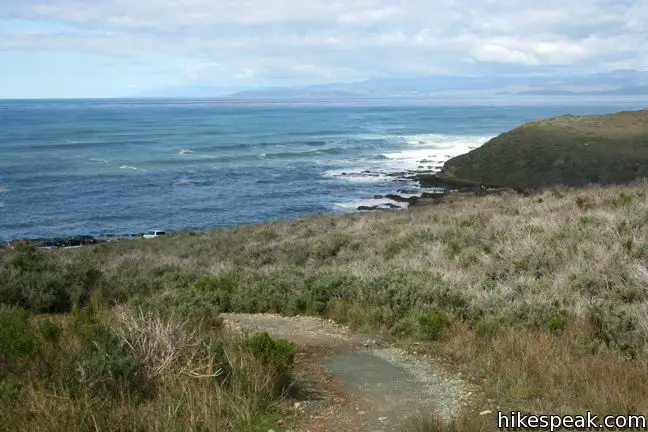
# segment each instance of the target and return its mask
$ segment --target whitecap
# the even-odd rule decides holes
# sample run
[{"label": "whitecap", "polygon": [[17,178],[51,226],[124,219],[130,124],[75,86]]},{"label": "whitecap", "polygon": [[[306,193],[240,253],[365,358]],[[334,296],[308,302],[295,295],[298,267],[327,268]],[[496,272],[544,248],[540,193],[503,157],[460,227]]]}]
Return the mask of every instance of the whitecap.
[{"label": "whitecap", "polygon": [[146,172],[146,170],[142,169],[132,166],[127,165],[123,165],[119,167],[121,168],[120,169],[136,170]]},{"label": "whitecap", "polygon": [[423,134],[419,135],[411,135],[398,137],[398,139],[403,140],[408,146],[412,148],[400,151],[381,154],[389,160],[388,165],[396,166],[400,169],[418,170],[422,166],[427,169],[429,165],[435,168],[441,166],[448,160],[454,157],[467,153],[472,150],[478,148],[490,139],[490,137],[482,136],[457,136],[430,134]]},{"label": "whitecap", "polygon": [[172,182],[172,184],[178,186],[195,184],[195,182],[191,180],[186,178],[183,178],[176,181]]},{"label": "whitecap", "polygon": [[374,199],[361,199],[352,201],[335,203],[332,205],[336,208],[346,210],[357,210],[359,206],[372,207],[376,207],[379,209],[388,209],[393,208],[390,206],[396,206],[401,209],[405,209],[408,208],[408,204],[388,199],[380,198]]},{"label": "whitecap", "polygon": [[[439,172],[446,161],[452,158],[468,152],[483,145],[491,137],[481,136],[459,136],[435,134],[420,134],[418,135],[402,135],[382,136],[383,139],[393,142],[398,150],[366,156],[354,162],[351,166],[341,169],[333,170],[322,173],[323,177],[333,177],[355,182],[396,181],[399,177],[392,174],[410,171]],[[363,138],[368,139],[369,135],[362,135]]]},{"label": "whitecap", "polygon": [[178,154],[181,155],[196,153],[193,150],[189,149],[181,149]]}]

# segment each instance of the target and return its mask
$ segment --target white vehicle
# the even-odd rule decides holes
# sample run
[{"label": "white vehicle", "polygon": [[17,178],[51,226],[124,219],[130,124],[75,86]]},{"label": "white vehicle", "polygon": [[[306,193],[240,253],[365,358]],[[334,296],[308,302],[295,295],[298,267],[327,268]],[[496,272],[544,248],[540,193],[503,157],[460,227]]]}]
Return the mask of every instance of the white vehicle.
[{"label": "white vehicle", "polygon": [[166,235],[166,232],[165,232],[161,230],[150,230],[152,231],[148,231],[145,235],[144,233],[143,238],[148,239],[153,239],[162,236]]}]

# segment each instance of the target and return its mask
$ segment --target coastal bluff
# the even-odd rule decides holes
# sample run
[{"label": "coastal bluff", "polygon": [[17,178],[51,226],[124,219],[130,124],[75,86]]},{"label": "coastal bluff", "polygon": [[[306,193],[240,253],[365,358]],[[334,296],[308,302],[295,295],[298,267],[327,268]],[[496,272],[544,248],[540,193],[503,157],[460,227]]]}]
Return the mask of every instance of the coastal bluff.
[{"label": "coastal bluff", "polygon": [[620,184],[648,176],[648,109],[597,116],[582,116],[566,115],[526,123],[489,141],[481,147],[463,155],[448,160],[444,166],[441,178],[447,181],[458,181],[524,189],[528,190],[557,185],[574,186],[584,186],[590,184]]}]

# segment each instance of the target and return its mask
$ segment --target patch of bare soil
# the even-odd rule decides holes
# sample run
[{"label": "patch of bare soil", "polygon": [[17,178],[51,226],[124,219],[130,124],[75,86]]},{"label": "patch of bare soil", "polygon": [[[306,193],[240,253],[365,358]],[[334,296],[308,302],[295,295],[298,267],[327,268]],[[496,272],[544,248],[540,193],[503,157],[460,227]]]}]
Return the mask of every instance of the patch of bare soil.
[{"label": "patch of bare soil", "polygon": [[312,317],[285,317],[269,314],[223,314],[227,326],[249,332],[266,331],[273,337],[293,340],[298,346],[295,361],[295,371],[300,383],[300,400],[294,403],[295,416],[288,430],[304,432],[333,432],[398,431],[412,418],[420,415],[437,416],[450,420],[468,401],[470,390],[465,382],[447,373],[429,357],[409,355],[400,349],[390,347],[379,337],[354,335],[345,327],[332,322]]}]

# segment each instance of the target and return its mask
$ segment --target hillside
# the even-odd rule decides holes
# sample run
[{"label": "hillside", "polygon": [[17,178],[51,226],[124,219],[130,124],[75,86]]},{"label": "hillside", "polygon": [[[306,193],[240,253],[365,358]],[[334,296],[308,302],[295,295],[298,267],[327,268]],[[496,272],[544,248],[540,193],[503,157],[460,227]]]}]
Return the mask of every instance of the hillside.
[{"label": "hillside", "polygon": [[488,184],[531,189],[559,184],[573,186],[581,186],[589,184],[617,184],[648,176],[648,109],[601,116],[578,116],[568,115],[527,123],[493,139],[480,148],[450,160],[444,166],[444,177]]},{"label": "hillside", "polygon": [[[311,315],[348,325],[352,331],[381,333],[385,339],[417,352],[421,361],[435,362],[476,387],[471,404],[452,426],[440,426],[423,417],[410,431],[496,431],[496,410],[571,414],[648,413],[648,236],[646,183],[635,185],[553,190],[527,197],[513,193],[475,197],[454,195],[436,205],[423,203],[407,211],[312,217],[147,240],[119,241],[84,248],[42,251],[26,247],[0,252],[0,430],[201,430],[208,431],[309,430],[291,425],[292,400],[283,401],[294,357],[296,363],[305,357],[302,347],[258,336],[248,339],[232,338],[222,331],[219,314],[269,312],[290,316]],[[314,346],[313,356],[324,361],[325,356]],[[276,420],[286,419],[285,429]]]}]

